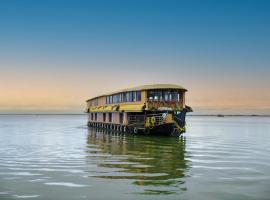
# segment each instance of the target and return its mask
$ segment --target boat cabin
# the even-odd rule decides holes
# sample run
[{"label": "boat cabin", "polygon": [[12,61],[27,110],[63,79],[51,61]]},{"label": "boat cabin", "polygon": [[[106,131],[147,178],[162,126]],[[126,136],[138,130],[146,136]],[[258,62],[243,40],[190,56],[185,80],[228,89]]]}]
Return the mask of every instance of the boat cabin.
[{"label": "boat cabin", "polygon": [[160,115],[164,113],[168,113],[181,112],[185,107],[185,93],[187,90],[181,86],[168,84],[156,84],[152,85],[146,85],[122,90],[115,92],[102,95],[87,100],[87,105],[86,112],[89,113],[88,123],[92,124],[93,123],[103,124],[104,126],[112,124],[116,125],[125,126],[130,125],[132,121],[136,121],[139,125],[139,121],[145,128],[145,124],[147,115]]}]

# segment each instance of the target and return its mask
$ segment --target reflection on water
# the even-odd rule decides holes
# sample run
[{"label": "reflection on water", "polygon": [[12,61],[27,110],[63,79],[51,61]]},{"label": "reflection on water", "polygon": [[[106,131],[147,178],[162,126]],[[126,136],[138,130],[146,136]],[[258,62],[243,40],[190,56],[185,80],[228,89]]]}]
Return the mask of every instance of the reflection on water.
[{"label": "reflection on water", "polygon": [[[139,136],[135,136],[127,134],[126,135],[98,130],[91,128],[88,132],[88,138],[87,143],[89,144],[87,152],[89,153],[88,158],[91,160],[96,157],[101,153],[108,156],[102,156],[102,160],[99,160],[98,165],[101,169],[106,168],[113,169],[105,175],[103,171],[94,176],[97,177],[107,179],[131,179],[133,184],[143,186],[168,186],[166,190],[153,190],[152,191],[158,193],[169,193],[173,192],[172,188],[174,189],[184,183],[184,178],[189,165],[185,157],[185,150],[186,142],[184,137],[179,138],[165,137]],[[96,145],[98,145],[98,150],[97,152]],[[185,190],[184,186],[180,189]],[[148,188],[146,191],[150,191]]]}]

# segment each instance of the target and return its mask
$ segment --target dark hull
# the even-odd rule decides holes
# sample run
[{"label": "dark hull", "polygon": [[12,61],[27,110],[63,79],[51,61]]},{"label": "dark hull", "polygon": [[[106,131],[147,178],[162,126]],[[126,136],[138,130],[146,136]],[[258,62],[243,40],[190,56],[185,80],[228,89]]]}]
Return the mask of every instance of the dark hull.
[{"label": "dark hull", "polygon": [[147,131],[145,132],[153,135],[157,135],[174,136],[179,136],[183,133],[185,132],[183,131],[179,131],[175,128],[174,124],[162,124],[164,125],[160,125],[155,127],[154,128]]},{"label": "dark hull", "polygon": [[183,128],[181,132],[179,130],[175,128],[174,124],[165,124],[154,127],[152,129],[148,129],[140,128],[142,129],[137,129],[137,131],[134,131],[134,127],[132,126],[121,126],[114,124],[110,124],[94,123],[88,123],[88,127],[92,127],[100,129],[104,129],[104,130],[121,132],[126,133],[136,134],[159,135],[170,136],[174,136],[178,137],[179,136],[186,131],[184,131],[185,129]]}]

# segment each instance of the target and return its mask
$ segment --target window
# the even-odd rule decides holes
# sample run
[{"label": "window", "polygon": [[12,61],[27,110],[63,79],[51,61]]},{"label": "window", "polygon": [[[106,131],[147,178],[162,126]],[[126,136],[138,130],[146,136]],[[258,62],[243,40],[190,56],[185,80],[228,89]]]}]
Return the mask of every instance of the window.
[{"label": "window", "polygon": [[123,93],[123,102],[127,102],[127,97],[126,93]]},{"label": "window", "polygon": [[106,113],[103,113],[103,122],[106,122]]},{"label": "window", "polygon": [[109,122],[112,122],[112,113],[109,113]]},{"label": "window", "polygon": [[109,96],[109,102],[111,105],[113,101],[113,97],[111,96]]},{"label": "window", "polygon": [[119,116],[120,121],[119,119],[121,125],[122,123],[123,125],[123,113],[120,113]]},{"label": "window", "polygon": [[134,103],[137,99],[137,93],[138,92],[134,91],[130,93],[132,93],[132,100]]},{"label": "window", "polygon": [[126,94],[126,102],[129,102],[131,98],[130,95],[130,93],[128,91]]},{"label": "window", "polygon": [[179,93],[177,91],[173,91],[172,94],[172,100],[175,101],[179,101],[178,98]]},{"label": "window", "polygon": [[91,113],[91,120],[93,120],[93,113]]},{"label": "window", "polygon": [[123,93],[120,93],[119,96],[119,102],[123,102]]},{"label": "window", "polygon": [[163,100],[163,95],[161,90],[152,90],[154,91],[149,91],[148,95],[148,99],[150,100],[159,101]]},{"label": "window", "polygon": [[182,94],[180,93],[178,93],[178,101],[179,103],[182,97]]},{"label": "window", "polygon": [[155,100],[160,101],[162,101],[162,92],[163,91],[159,90],[155,92]]},{"label": "window", "polygon": [[180,96],[180,95],[178,90],[153,90],[148,92],[148,100],[151,101],[177,101],[179,102],[181,97]]},{"label": "window", "polygon": [[119,93],[114,95],[106,96],[106,104],[118,103],[127,102],[132,102],[141,101],[141,91],[130,91],[132,92],[127,92]]},{"label": "window", "polygon": [[148,94],[148,98],[151,102],[154,98],[154,91],[149,91]]},{"label": "window", "polygon": [[97,121],[97,113],[95,113],[95,121]]},{"label": "window", "polygon": [[137,101],[141,101],[141,91],[137,91]]},{"label": "window", "polygon": [[129,92],[130,98],[130,100],[128,101],[132,102],[133,100],[133,92]]},{"label": "window", "polygon": [[169,101],[169,96],[170,92],[168,91],[164,91],[164,99],[165,101]]},{"label": "window", "polygon": [[113,103],[118,103],[118,100],[119,98],[117,94],[115,95],[113,95]]}]

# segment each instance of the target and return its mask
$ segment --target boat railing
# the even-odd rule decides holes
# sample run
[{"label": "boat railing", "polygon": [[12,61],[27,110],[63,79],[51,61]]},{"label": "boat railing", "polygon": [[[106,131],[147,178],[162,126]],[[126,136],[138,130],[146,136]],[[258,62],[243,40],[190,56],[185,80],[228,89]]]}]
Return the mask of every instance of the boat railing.
[{"label": "boat railing", "polygon": [[154,118],[153,126],[157,126],[161,125],[165,123],[165,120],[163,116],[161,115],[163,114],[149,114],[145,116],[143,115],[130,115],[128,119],[129,120],[129,124],[134,125],[144,125],[146,121],[147,118]]},{"label": "boat railing", "polygon": [[144,125],[145,121],[145,116],[143,115],[131,115],[128,117],[129,123],[129,124],[136,125],[134,124],[139,125]]},{"label": "boat railing", "polygon": [[155,118],[155,122],[154,125],[156,126],[164,124],[165,120],[162,114],[148,114],[147,117],[154,117]]}]

